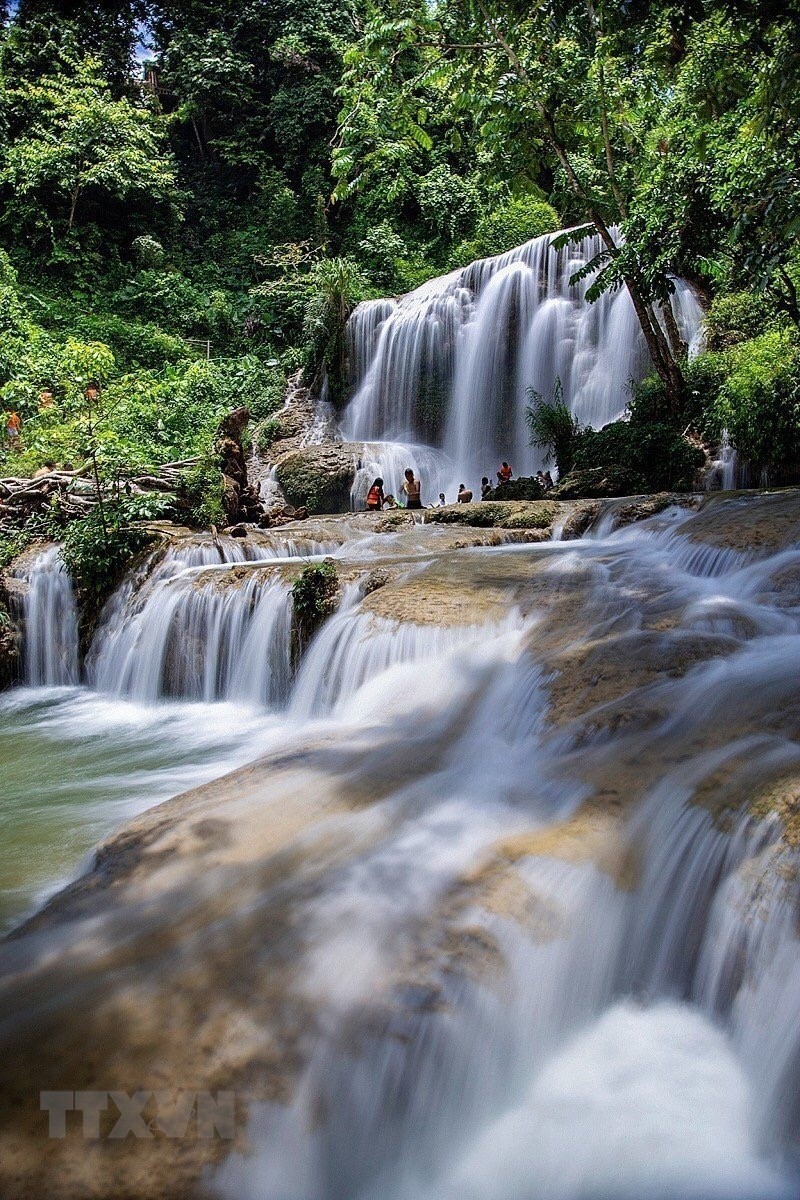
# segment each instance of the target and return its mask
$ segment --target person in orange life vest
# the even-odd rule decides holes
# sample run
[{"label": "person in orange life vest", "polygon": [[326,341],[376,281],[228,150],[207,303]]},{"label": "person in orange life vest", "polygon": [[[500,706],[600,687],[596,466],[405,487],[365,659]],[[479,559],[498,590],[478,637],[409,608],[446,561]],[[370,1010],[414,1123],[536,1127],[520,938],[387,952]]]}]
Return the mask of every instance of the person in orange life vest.
[{"label": "person in orange life vest", "polygon": [[20,416],[17,412],[10,412],[6,418],[6,431],[8,440],[12,441],[19,438],[22,424]]},{"label": "person in orange life vest", "polygon": [[497,478],[500,484],[509,482],[513,473],[511,468],[507,462],[503,461],[500,469],[497,473]]},{"label": "person in orange life vest", "polygon": [[376,478],[368,492],[366,500],[366,507],[367,511],[381,511],[384,503],[383,478]]}]

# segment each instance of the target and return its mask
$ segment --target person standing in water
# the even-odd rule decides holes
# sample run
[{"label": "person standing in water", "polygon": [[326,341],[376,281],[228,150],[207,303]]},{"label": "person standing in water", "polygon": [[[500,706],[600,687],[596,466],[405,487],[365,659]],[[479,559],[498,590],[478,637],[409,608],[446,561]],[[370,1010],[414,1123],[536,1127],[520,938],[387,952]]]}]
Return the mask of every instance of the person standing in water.
[{"label": "person standing in water", "polygon": [[488,477],[483,477],[481,483],[481,500],[486,500],[491,492],[492,489]]},{"label": "person standing in water", "polygon": [[412,468],[407,468],[404,473],[405,481],[402,486],[402,490],[406,497],[406,509],[422,509],[421,496],[421,484],[419,480],[415,478]]},{"label": "person standing in water", "polygon": [[383,480],[381,477],[375,479],[367,494],[366,503],[366,507],[367,511],[374,512],[381,511],[384,503]]},{"label": "person standing in water", "polygon": [[467,489],[464,483],[460,483],[458,491],[457,500],[460,503],[468,503],[472,502],[473,494],[471,490]]}]

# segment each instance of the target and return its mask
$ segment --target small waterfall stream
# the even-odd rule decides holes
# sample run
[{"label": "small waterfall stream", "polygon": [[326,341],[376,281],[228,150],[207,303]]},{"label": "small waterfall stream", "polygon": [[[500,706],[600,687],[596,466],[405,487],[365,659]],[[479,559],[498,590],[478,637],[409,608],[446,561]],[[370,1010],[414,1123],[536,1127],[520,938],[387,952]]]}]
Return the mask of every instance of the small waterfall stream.
[{"label": "small waterfall stream", "polygon": [[71,685],[78,683],[78,616],[72,585],[62,562],[59,546],[52,546],[40,553],[24,571],[25,587],[22,616],[24,629],[23,648],[23,669],[25,682],[33,687]]}]

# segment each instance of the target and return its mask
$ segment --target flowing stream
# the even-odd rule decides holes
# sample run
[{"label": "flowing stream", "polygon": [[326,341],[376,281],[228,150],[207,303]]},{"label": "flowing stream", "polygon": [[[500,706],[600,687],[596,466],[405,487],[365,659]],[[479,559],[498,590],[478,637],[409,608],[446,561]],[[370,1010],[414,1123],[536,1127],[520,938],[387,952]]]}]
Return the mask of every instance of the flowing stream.
[{"label": "flowing stream", "polygon": [[[77,683],[77,632],[56,551],[38,557],[28,577],[26,655],[31,685],[4,697],[7,834],[2,845],[7,910],[23,911],[43,889],[77,868],[92,841],[156,800],[263,755],[258,762],[199,791],[164,824],[147,825],[141,852],[120,860],[118,885],[57,901],[53,913],[0,949],[0,1046],[7,1080],[56,1059],[67,1086],[190,1087],[205,1079],[243,1096],[248,1142],[203,1163],[203,1195],[239,1200],[563,1200],[656,1197],[693,1200],[796,1197],[800,1183],[800,977],[796,798],[800,773],[800,520],[796,496],[775,495],[672,510],[622,529],[613,505],[583,541],[473,547],[432,525],[383,536],[349,518],[241,544],[190,538],[126,581],[107,606]],[[121,1170],[133,1195],[165,1194],[163,1179],[193,1195],[190,1151],[179,1161],[136,1143],[121,1162],[86,1156],[80,1137],[58,1144],[64,1176],[112,1196]],[[332,553],[346,581],[339,606],[297,660],[292,655],[288,571],[299,557]],[[70,1195],[59,1168],[39,1167],[47,1196]],[[11,1122],[17,1163],[28,1136]],[[115,872],[113,840],[102,872]]]}]

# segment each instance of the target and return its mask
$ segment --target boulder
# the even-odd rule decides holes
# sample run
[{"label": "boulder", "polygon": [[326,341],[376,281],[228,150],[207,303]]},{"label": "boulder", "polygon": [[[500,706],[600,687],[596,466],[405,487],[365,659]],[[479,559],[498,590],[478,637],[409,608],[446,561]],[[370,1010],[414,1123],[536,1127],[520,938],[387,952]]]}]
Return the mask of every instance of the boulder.
[{"label": "boulder", "polygon": [[609,466],[573,471],[564,477],[547,495],[554,499],[591,499],[643,494],[649,490],[643,477],[636,472],[624,467],[609,465]]},{"label": "boulder", "polygon": [[550,529],[556,517],[556,506],[540,502],[487,500],[463,504],[459,503],[427,510],[425,516],[426,522],[446,524],[458,524],[484,528],[497,527],[511,529]]},{"label": "boulder", "polygon": [[311,514],[348,512],[350,508],[350,494],[356,471],[356,464],[362,449],[360,445],[343,443],[314,445],[292,451],[277,461],[275,471],[276,478],[289,504],[296,508],[305,508]]},{"label": "boulder", "polygon": [[522,477],[514,479],[514,477],[506,483],[498,483],[487,496],[487,500],[517,500],[534,501],[542,498],[544,494],[544,489],[536,477]]},{"label": "boulder", "polygon": [[219,425],[216,436],[218,440],[227,439],[240,443],[250,418],[249,410],[245,407],[239,407],[226,416]]}]

